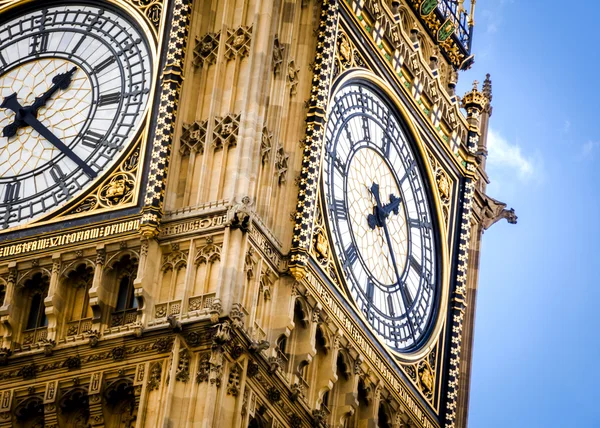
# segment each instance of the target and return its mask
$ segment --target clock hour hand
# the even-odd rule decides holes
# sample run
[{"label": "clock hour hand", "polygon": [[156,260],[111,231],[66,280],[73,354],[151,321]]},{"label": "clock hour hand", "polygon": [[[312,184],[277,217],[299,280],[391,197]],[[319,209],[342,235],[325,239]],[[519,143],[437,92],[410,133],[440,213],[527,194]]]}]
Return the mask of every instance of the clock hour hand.
[{"label": "clock hour hand", "polygon": [[74,162],[91,178],[95,178],[97,174],[95,171],[80,158],[66,145],[35,117],[32,113],[29,113],[24,116],[24,121],[57,148],[70,159]]},{"label": "clock hour hand", "polygon": [[391,194],[390,195],[390,202],[384,206],[381,202],[379,191],[379,185],[374,182],[369,190],[375,199],[376,204],[373,209],[373,212],[367,216],[367,220],[369,227],[373,230],[377,227],[383,227],[387,218],[391,212],[398,214],[399,210],[399,205],[402,199]]},{"label": "clock hour hand", "polygon": [[27,125],[27,123],[23,118],[29,113],[37,118],[37,112],[41,107],[45,106],[48,100],[60,89],[65,90],[70,86],[73,75],[78,67],[74,67],[66,73],[57,74],[52,80],[53,85],[43,94],[35,99],[33,104],[26,107],[21,106],[17,99],[17,94],[15,93],[5,97],[0,107],[13,111],[16,115],[14,121],[3,128],[3,136],[9,138],[17,134],[18,129]]},{"label": "clock hour hand", "polygon": [[46,105],[47,101],[60,89],[65,90],[70,86],[72,79],[73,75],[77,69],[77,67],[73,67],[72,69],[65,73],[58,74],[54,76],[52,80],[53,84],[45,93],[38,97],[36,97],[32,105],[26,108],[33,113],[33,115],[37,117],[37,110],[42,107]]},{"label": "clock hour hand", "polygon": [[6,96],[0,105],[0,108],[12,110],[16,114],[15,119],[11,124],[7,125],[3,128],[3,136],[9,138],[15,135],[18,129],[26,124],[22,119],[26,112],[25,112],[23,108],[18,101],[17,97],[17,93],[13,93],[12,95]]}]

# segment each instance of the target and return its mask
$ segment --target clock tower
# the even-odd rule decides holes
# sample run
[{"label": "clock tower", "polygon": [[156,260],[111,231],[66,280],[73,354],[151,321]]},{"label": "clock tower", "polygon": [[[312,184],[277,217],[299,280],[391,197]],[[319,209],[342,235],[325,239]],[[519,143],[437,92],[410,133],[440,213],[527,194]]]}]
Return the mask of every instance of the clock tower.
[{"label": "clock tower", "polygon": [[484,229],[503,218],[516,222],[514,211],[486,194],[486,138],[492,98],[490,77],[461,98],[454,92],[459,71],[470,67],[474,3],[449,0],[199,1],[183,0],[0,0],[0,427],[361,427],[466,427],[470,365],[480,240]]}]

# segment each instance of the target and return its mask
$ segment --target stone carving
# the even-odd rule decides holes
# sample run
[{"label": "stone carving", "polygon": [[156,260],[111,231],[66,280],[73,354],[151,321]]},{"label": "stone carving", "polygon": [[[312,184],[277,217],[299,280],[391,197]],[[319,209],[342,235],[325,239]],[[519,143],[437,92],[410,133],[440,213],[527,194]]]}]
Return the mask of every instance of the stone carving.
[{"label": "stone carving", "polygon": [[266,394],[267,392],[267,397],[272,403],[277,404],[281,399],[281,393],[275,386],[271,386],[267,389]]},{"label": "stone carving", "polygon": [[149,391],[157,390],[160,386],[162,369],[162,363],[156,362],[151,365],[150,371],[149,378],[147,383]]},{"label": "stone carving", "polygon": [[152,349],[154,349],[159,353],[169,352],[171,350],[174,339],[172,336],[168,336],[170,337],[162,337],[156,340],[152,346]]},{"label": "stone carving", "polygon": [[125,346],[114,347],[110,352],[111,356],[114,361],[121,361],[125,359],[126,357],[127,351],[125,347]]},{"label": "stone carving", "polygon": [[208,381],[209,377],[210,367],[209,359],[210,361],[210,355],[207,353],[201,355],[199,360],[198,371],[196,375],[196,383],[200,383]]},{"label": "stone carving", "polygon": [[290,88],[290,95],[295,95],[297,92],[297,87],[299,80],[299,73],[300,69],[295,64],[294,60],[288,61],[287,74],[287,81]]},{"label": "stone carving", "polygon": [[252,31],[252,27],[245,26],[241,26],[234,30],[228,30],[228,37],[226,41],[225,56],[226,60],[231,60],[237,57],[243,58],[249,54]]},{"label": "stone carving", "polygon": [[182,127],[183,131],[180,138],[180,144],[179,151],[182,156],[188,156],[192,153],[198,153],[203,154],[205,150],[208,121],[204,120],[202,121],[198,121],[188,124],[183,123]]},{"label": "stone carving", "polygon": [[282,185],[286,183],[286,178],[288,167],[289,154],[286,153],[283,146],[279,146],[276,153],[275,166],[275,173],[278,179],[278,184]]},{"label": "stone carving", "polygon": [[502,219],[506,219],[509,224],[516,224],[518,218],[515,213],[514,209],[506,209],[507,205],[484,194],[483,221],[483,227],[485,231],[494,224]]},{"label": "stone carving", "polygon": [[231,369],[229,376],[227,387],[227,394],[235,397],[239,394],[240,380],[241,369],[236,363]]},{"label": "stone carving", "polygon": [[179,353],[178,365],[176,371],[176,380],[184,383],[188,382],[190,376],[189,371],[190,358],[189,354],[188,349],[182,348]]},{"label": "stone carving", "polygon": [[195,68],[201,68],[206,64],[207,66],[215,63],[217,59],[219,42],[221,33],[217,32],[218,33],[208,33],[200,38],[196,38],[195,45],[193,52],[193,64]]},{"label": "stone carving", "polygon": [[273,49],[272,64],[274,75],[278,75],[281,70],[281,66],[283,62],[283,58],[285,50],[285,47],[281,43],[277,34],[274,37]]},{"label": "stone carving", "polygon": [[255,354],[260,352],[269,348],[270,344],[269,341],[265,340],[261,340],[258,342],[252,341],[249,346],[249,349],[250,353]]},{"label": "stone carving", "polygon": [[261,139],[261,160],[263,166],[268,162],[272,148],[273,144],[273,133],[267,129],[266,125],[263,129]]},{"label": "stone carving", "polygon": [[73,356],[67,358],[62,365],[64,367],[69,369],[70,370],[79,369],[81,366],[81,358],[78,356]]},{"label": "stone carving", "polygon": [[237,143],[237,137],[239,126],[240,114],[230,113],[222,117],[215,117],[215,126],[213,130],[213,144],[215,150],[219,150],[225,147],[234,147]]},{"label": "stone carving", "polygon": [[248,231],[250,226],[252,214],[250,199],[247,195],[242,199],[241,203],[233,204],[228,211],[228,222],[231,227],[235,229],[240,229],[244,232]]}]

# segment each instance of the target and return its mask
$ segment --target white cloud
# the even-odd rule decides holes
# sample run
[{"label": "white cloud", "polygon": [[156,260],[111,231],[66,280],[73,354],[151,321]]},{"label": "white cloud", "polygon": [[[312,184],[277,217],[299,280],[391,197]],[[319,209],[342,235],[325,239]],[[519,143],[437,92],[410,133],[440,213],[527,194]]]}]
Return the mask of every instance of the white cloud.
[{"label": "white cloud", "polygon": [[568,133],[570,130],[571,124],[570,120],[565,120],[563,127],[563,131],[566,133]]},{"label": "white cloud", "polygon": [[488,150],[487,165],[492,168],[511,174],[515,174],[522,181],[528,181],[534,178],[539,178],[539,163],[532,158],[524,155],[521,148],[518,144],[512,144],[495,130],[491,128],[488,131],[488,137],[487,142]]},{"label": "white cloud", "polygon": [[582,145],[581,150],[581,159],[593,157],[594,153],[599,146],[600,148],[600,141],[589,141]]}]

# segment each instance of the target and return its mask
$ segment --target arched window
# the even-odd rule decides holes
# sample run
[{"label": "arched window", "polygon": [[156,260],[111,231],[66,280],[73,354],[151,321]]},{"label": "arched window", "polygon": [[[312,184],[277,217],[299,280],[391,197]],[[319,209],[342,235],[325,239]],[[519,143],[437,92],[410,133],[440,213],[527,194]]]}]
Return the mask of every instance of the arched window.
[{"label": "arched window", "polygon": [[391,424],[390,419],[383,405],[380,405],[378,411],[378,428],[391,428]]},{"label": "arched window", "polygon": [[66,315],[67,317],[66,335],[71,336],[85,333],[92,330],[92,311],[89,302],[89,290],[91,286],[93,278],[93,268],[83,263],[68,273],[66,281],[66,286],[68,290],[69,311]]},{"label": "arched window", "polygon": [[115,327],[133,323],[137,321],[138,309],[138,302],[134,294],[134,281],[137,270],[137,259],[133,258],[128,254],[120,258],[112,267],[116,273],[115,280],[115,289],[116,298],[114,301],[114,309],[112,313],[110,326]]},{"label": "arched window", "polygon": [[44,301],[48,294],[49,278],[41,273],[36,273],[24,283],[24,292],[27,293],[25,308],[27,308],[26,317],[24,321],[24,326],[22,342],[23,345],[30,345],[47,338],[47,330],[48,320],[45,311]]},{"label": "arched window", "polygon": [[285,335],[281,335],[276,342],[275,350],[277,355],[281,362],[282,372],[286,372],[288,367],[289,357],[286,350],[287,346],[287,338]]},{"label": "arched window", "polygon": [[301,387],[305,390],[306,392],[309,387],[308,380],[307,382],[308,374],[308,368],[309,364],[308,361],[303,361],[299,364],[298,368],[298,372],[297,373]]},{"label": "arched window", "polygon": [[134,295],[133,278],[131,275],[125,275],[120,279],[119,283],[117,300],[114,313],[113,311],[111,327],[123,325],[136,322],[138,305]]},{"label": "arched window", "polygon": [[43,301],[47,294],[47,290],[46,293],[42,293],[38,292],[33,294],[30,306],[29,314],[26,326],[26,330],[34,329],[47,326],[47,317],[45,313],[45,309]]},{"label": "arched window", "polygon": [[326,355],[327,353],[327,347],[326,340],[320,327],[319,326],[316,330],[315,339],[315,346],[317,351],[317,355]]}]

